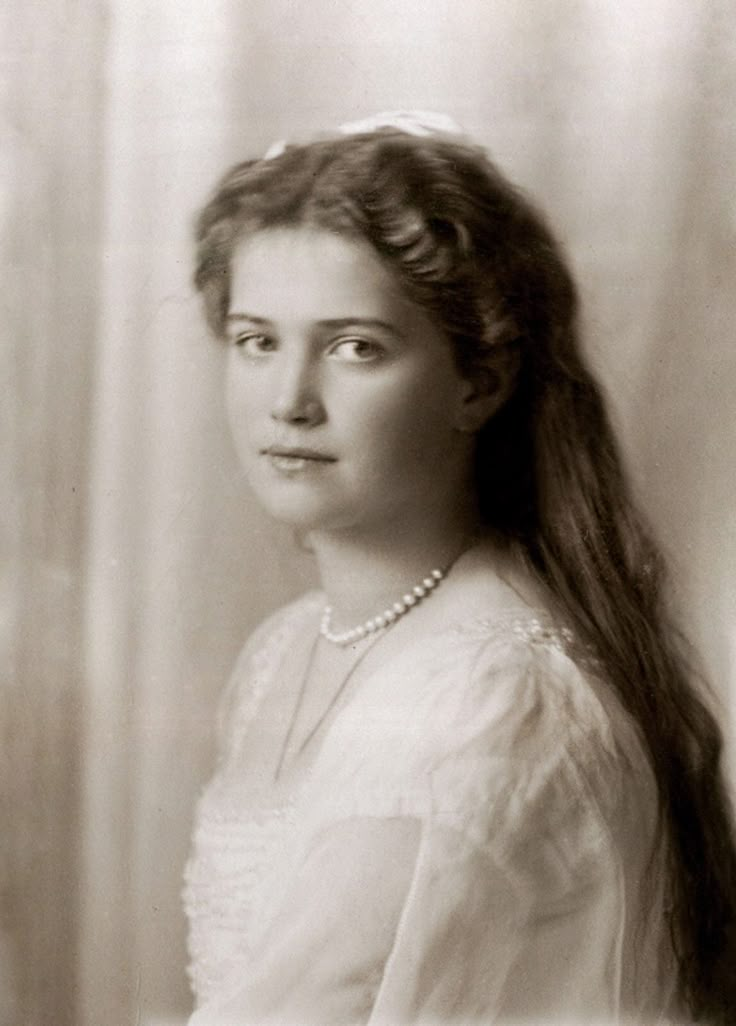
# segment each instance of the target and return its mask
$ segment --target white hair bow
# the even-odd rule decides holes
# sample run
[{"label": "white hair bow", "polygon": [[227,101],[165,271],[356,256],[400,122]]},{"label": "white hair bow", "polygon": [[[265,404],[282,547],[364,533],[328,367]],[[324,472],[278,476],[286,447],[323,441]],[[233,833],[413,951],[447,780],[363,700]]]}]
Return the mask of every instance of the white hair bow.
[{"label": "white hair bow", "polygon": [[462,135],[462,128],[447,114],[420,110],[398,110],[387,112],[382,112],[363,119],[340,125],[337,131],[341,134],[351,135],[375,132],[383,128],[393,128],[411,135],[424,137],[436,134],[451,134]]},{"label": "white hair bow", "polygon": [[[447,114],[420,110],[397,110],[386,112],[381,112],[366,118],[342,124],[336,130],[338,134],[353,135],[376,132],[384,128],[392,128],[410,135],[424,137],[438,134],[455,135],[460,136],[464,134],[460,126]],[[284,152],[288,144],[287,140],[279,140],[271,145],[264,155],[263,160],[275,159]]]}]

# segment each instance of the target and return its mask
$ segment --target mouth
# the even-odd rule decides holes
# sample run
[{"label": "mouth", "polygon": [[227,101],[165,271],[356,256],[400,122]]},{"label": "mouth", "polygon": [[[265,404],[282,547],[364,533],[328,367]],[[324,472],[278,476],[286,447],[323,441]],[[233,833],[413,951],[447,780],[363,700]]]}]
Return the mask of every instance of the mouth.
[{"label": "mouth", "polygon": [[336,458],[327,453],[308,448],[298,447],[271,446],[261,450],[261,454],[266,457],[275,469],[285,472],[296,472],[321,465],[336,463]]}]

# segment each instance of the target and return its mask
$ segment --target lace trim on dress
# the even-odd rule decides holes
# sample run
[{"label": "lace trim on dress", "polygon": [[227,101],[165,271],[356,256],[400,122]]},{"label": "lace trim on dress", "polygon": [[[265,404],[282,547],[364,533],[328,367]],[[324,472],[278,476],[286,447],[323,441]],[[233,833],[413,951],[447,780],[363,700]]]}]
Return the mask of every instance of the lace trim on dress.
[{"label": "lace trim on dress", "polygon": [[468,620],[455,623],[450,628],[453,634],[468,635],[480,638],[489,638],[495,635],[509,632],[521,640],[552,647],[565,652],[575,643],[575,635],[569,628],[557,625],[548,614],[530,611],[528,615],[515,610],[508,610],[493,617],[474,617]]},{"label": "lace trim on dress", "polygon": [[239,963],[245,965],[252,955],[251,945],[262,921],[261,903],[264,898],[264,884],[274,871],[275,854],[283,852],[294,829],[293,810],[285,808],[268,809],[249,819],[236,809],[222,811],[215,802],[206,801],[200,804],[194,841],[197,855],[188,861],[184,874],[183,903],[190,925],[188,943],[190,960],[187,970],[192,989],[200,1002],[217,994],[232,967]]},{"label": "lace trim on dress", "polygon": [[510,635],[523,642],[543,648],[551,649],[572,657],[576,663],[587,670],[594,671],[600,669],[600,662],[591,649],[582,643],[573,630],[566,626],[558,624],[547,612],[530,610],[528,614],[515,610],[508,610],[493,617],[474,617],[469,620],[455,623],[450,628],[453,634],[489,640],[497,636]]}]

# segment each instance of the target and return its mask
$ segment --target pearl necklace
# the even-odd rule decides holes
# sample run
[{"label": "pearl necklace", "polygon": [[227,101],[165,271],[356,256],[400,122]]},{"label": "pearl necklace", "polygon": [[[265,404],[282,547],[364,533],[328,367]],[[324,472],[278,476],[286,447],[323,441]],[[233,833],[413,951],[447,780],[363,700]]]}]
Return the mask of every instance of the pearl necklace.
[{"label": "pearl necklace", "polygon": [[320,627],[320,635],[331,643],[343,647],[383,630],[393,624],[433,591],[444,578],[446,572],[435,568],[430,574],[392,605],[376,616],[349,630],[338,632],[331,631],[332,606],[326,605],[323,611]]}]

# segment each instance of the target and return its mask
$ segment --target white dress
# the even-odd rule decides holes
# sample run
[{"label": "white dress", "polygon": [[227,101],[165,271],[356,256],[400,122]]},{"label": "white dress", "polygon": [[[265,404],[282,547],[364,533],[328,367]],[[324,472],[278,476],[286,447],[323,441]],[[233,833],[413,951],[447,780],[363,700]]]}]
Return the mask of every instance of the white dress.
[{"label": "white dress", "polygon": [[275,803],[270,782],[246,779],[241,763],[261,702],[267,702],[285,651],[316,617],[320,599],[312,593],[278,613],[260,629],[237,663],[227,700],[219,768],[199,802],[183,897],[190,924],[190,974],[197,1005],[189,1026],[349,1026],[438,1026],[442,1024],[637,1024],[647,1026],[673,1021],[674,972],[666,936],[660,855],[655,843],[656,791],[637,730],[568,634],[532,610],[454,623],[419,645],[411,646],[363,683],[333,721],[307,776],[293,793]]}]

